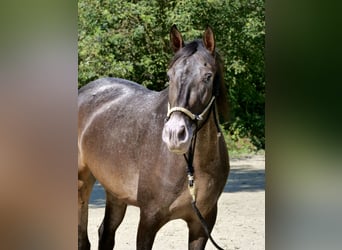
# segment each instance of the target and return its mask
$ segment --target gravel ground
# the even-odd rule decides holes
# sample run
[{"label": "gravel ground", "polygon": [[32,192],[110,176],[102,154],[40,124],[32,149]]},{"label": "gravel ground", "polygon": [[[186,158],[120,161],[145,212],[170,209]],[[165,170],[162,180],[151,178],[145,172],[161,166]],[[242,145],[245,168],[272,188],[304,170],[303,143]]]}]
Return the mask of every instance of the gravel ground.
[{"label": "gravel ground", "polygon": [[[265,155],[255,155],[253,156],[230,160],[231,166],[231,171],[224,191],[219,199],[217,220],[212,233],[212,236],[219,245],[225,249],[230,250],[261,250],[265,249]],[[188,233],[186,224],[181,220],[176,220],[168,223],[157,234],[153,248],[153,250],[168,249],[186,250]],[[116,235],[116,242],[115,249],[124,250],[130,250],[135,249],[135,245],[139,215],[139,208],[128,206],[124,220],[118,229]],[[96,183],[90,200],[89,218],[88,227],[89,238],[92,246],[91,249],[97,249],[97,243],[98,237],[97,230],[104,216],[105,196],[104,192],[100,184]],[[208,241],[206,250],[215,250],[214,246]]]}]

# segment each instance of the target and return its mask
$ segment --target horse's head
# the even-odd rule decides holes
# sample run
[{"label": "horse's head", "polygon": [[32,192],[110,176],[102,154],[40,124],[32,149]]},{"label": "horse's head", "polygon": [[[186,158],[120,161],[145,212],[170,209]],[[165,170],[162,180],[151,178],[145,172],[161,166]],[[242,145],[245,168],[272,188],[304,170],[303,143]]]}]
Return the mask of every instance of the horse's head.
[{"label": "horse's head", "polygon": [[171,61],[167,74],[169,79],[169,104],[167,119],[163,129],[162,139],[167,145],[170,151],[175,153],[182,154],[186,153],[190,147],[193,135],[195,132],[197,124],[204,120],[208,117],[211,107],[214,102],[220,87],[219,86],[222,79],[222,66],[218,61],[215,50],[214,34],[209,26],[205,31],[202,40],[197,40],[185,45],[180,33],[174,24],[170,32],[171,47],[175,53],[174,57]]}]

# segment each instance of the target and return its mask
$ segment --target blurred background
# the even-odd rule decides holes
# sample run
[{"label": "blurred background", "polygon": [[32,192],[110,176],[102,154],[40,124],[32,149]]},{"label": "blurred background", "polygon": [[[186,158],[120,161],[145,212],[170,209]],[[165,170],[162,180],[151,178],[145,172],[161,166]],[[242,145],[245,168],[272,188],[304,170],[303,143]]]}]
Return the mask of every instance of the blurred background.
[{"label": "blurred background", "polygon": [[[266,151],[266,249],[340,249],[342,227],[341,174],[341,105],[341,81],[342,35],[340,11],[341,3],[334,1],[266,1],[265,65],[254,58],[263,48],[250,42],[257,41],[263,44],[262,11],[258,1],[235,1],[217,1],[193,1],[191,5],[185,1],[150,1],[148,11],[139,6],[145,1],[123,1],[113,10],[109,7],[98,17],[98,4],[106,6],[106,1],[44,1],[40,0],[1,2],[0,11],[0,116],[0,249],[77,249],[77,88],[87,81],[106,74],[100,67],[113,67],[101,62],[86,71],[82,64],[87,62],[85,48],[93,48],[95,54],[113,57],[105,62],[116,62],[129,79],[139,81],[133,75],[134,71],[146,74],[140,82],[150,88],[161,88],[165,82],[163,73],[171,54],[168,50],[167,38],[170,25],[176,23],[186,40],[200,36],[208,22],[216,33],[217,47],[225,60],[226,78],[233,108],[232,131],[238,126],[238,117],[243,122],[247,137],[256,148],[261,144],[252,142],[254,130],[249,128],[244,107],[251,114],[262,114],[257,107],[262,107],[262,91],[255,87],[264,84],[262,71],[265,67],[266,91],[266,139],[264,144]],[[124,40],[120,27],[126,27],[129,32],[126,37],[140,37],[144,43],[152,41],[152,47],[140,58],[138,48],[129,46],[138,65],[130,65],[129,60],[116,57],[121,54],[131,56],[130,52],[101,52],[95,39],[106,39],[105,21],[109,17],[108,24],[112,23],[117,31],[113,36],[121,45],[120,51],[135,40]],[[97,19],[99,24],[96,29],[99,37],[89,35],[82,27]],[[125,13],[128,7],[145,15],[131,14],[111,22],[111,13]],[[171,15],[166,19],[154,17],[157,11],[161,17],[164,12],[154,9],[157,4],[169,6],[164,10]],[[83,4],[92,6],[94,20],[89,13],[87,22],[81,20],[88,14]],[[141,27],[133,20],[139,17],[145,26]],[[195,13],[183,12],[188,5],[187,9],[198,8]],[[247,60],[251,55],[256,65],[250,66]],[[93,39],[89,47],[81,44]],[[151,31],[160,33],[151,37]],[[159,58],[153,53],[162,52]],[[244,100],[240,98],[250,91]],[[250,10],[246,6],[257,6]],[[101,57],[95,56],[91,61]],[[150,86],[157,82],[158,86]]]}]

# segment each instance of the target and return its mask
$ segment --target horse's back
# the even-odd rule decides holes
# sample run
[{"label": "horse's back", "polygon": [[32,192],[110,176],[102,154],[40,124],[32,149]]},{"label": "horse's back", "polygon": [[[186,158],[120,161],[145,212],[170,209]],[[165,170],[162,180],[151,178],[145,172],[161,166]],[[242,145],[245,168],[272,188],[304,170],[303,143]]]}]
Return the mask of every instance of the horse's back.
[{"label": "horse's back", "polygon": [[78,92],[79,97],[85,96],[88,95],[93,95],[114,94],[113,90],[114,91],[121,91],[130,90],[128,89],[147,92],[151,91],[141,85],[129,80],[118,78],[102,78],[93,81],[80,88]]},{"label": "horse's back", "polygon": [[134,82],[118,78],[103,78],[94,81],[84,86],[79,90],[78,97],[79,130],[83,130],[87,123],[94,115],[98,115],[103,112],[110,109],[115,113],[113,109],[117,108],[119,110],[127,109],[126,114],[135,104],[139,109],[139,105],[149,96],[153,96],[156,92],[149,90],[142,86]]},{"label": "horse's back", "polygon": [[112,101],[117,100],[121,98],[128,98],[134,95],[147,94],[151,91],[140,85],[134,82],[123,79],[117,78],[103,78],[91,82],[79,89],[78,96],[78,101],[79,111],[85,108],[89,111],[96,109],[100,106]]}]

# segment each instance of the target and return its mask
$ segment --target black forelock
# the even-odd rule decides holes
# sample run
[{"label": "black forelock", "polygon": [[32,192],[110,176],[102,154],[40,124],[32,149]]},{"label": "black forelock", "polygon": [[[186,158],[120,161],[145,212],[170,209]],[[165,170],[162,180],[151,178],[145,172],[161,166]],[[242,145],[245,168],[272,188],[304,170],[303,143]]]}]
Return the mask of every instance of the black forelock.
[{"label": "black forelock", "polygon": [[183,48],[178,51],[171,60],[169,64],[169,68],[171,68],[176,61],[181,58],[187,58],[194,54],[199,50],[203,48],[203,42],[200,40],[198,39],[186,44]]}]

